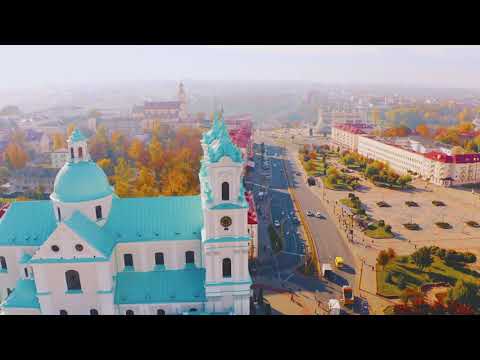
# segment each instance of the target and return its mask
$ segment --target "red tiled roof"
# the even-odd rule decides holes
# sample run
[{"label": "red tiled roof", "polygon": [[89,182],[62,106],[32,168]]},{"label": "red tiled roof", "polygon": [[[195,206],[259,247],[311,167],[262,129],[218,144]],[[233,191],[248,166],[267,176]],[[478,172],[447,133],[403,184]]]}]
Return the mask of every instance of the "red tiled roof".
[{"label": "red tiled roof", "polygon": [[437,151],[432,151],[423,155],[427,158],[437,161],[445,163],[460,163],[458,164],[467,163],[475,163],[480,162],[480,154],[476,153],[468,154],[450,155]]}]

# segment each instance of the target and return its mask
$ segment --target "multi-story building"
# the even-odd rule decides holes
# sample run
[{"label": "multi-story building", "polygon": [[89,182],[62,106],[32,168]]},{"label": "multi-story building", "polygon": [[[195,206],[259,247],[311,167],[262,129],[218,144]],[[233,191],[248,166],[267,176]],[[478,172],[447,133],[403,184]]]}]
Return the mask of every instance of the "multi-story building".
[{"label": "multi-story building", "polygon": [[384,138],[372,136],[368,132],[350,124],[335,125],[332,129],[332,137],[331,144],[346,150],[355,151],[368,158],[381,161],[388,164],[393,170],[400,174],[415,174],[437,185],[446,186],[480,183],[480,154],[468,154],[456,155],[452,153],[448,146],[427,141],[419,137],[397,138]]},{"label": "multi-story building", "polygon": [[135,106],[132,111],[132,117],[141,122],[143,128],[149,129],[160,123],[166,123],[174,125],[187,119],[188,118],[187,107],[187,98],[183,83],[180,83],[177,95],[177,100],[173,101],[146,101],[143,106]]},{"label": "multi-story building", "polygon": [[359,135],[363,134],[367,134],[373,130],[373,128],[371,125],[363,123],[358,123],[356,124],[337,124],[332,126],[331,133],[331,144],[340,148],[341,150],[356,151],[358,150],[358,143]]},{"label": "multi-story building", "polygon": [[114,192],[103,170],[90,159],[86,138],[76,129],[68,139],[70,158],[56,176],[53,192],[49,201],[13,202],[0,216],[0,290],[4,300],[1,305],[6,314],[127,314],[249,314],[251,280],[248,268],[249,244],[252,240],[249,231],[248,214],[249,206],[245,193],[242,176],[243,160],[239,149],[232,143],[224,122],[215,119],[212,129],[204,134],[202,141],[204,156],[199,174],[202,194],[195,196],[166,196],[150,198],[119,198]]}]

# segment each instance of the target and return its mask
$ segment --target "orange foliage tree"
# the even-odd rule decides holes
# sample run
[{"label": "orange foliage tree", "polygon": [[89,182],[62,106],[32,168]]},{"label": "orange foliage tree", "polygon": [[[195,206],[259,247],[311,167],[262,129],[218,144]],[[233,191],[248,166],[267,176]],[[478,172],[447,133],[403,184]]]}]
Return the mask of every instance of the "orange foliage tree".
[{"label": "orange foliage tree", "polygon": [[12,142],[8,144],[5,153],[6,161],[9,167],[15,169],[15,170],[23,168],[26,164],[28,160],[28,156],[21,146],[16,143]]}]

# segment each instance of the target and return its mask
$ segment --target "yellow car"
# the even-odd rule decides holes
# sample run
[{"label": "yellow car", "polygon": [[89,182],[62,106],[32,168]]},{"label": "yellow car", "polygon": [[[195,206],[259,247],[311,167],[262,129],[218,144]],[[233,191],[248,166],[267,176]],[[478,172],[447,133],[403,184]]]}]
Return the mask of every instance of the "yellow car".
[{"label": "yellow car", "polygon": [[336,257],[335,260],[335,265],[337,268],[341,268],[343,266],[344,262],[343,258],[341,257]]}]

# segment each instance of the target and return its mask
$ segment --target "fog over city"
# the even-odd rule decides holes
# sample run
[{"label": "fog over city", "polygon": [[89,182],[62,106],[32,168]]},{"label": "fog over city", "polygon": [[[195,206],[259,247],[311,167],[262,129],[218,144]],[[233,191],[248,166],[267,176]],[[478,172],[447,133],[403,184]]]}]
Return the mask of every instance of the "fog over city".
[{"label": "fog over city", "polygon": [[227,46],[103,46],[39,46],[0,46],[0,88],[25,88],[52,85],[92,84],[99,85],[123,81],[177,80],[181,79],[204,80],[249,80],[300,81],[332,83],[354,83],[397,84],[434,87],[477,88],[480,81],[480,75],[476,66],[480,59],[480,46],[344,46],[325,45]]}]

